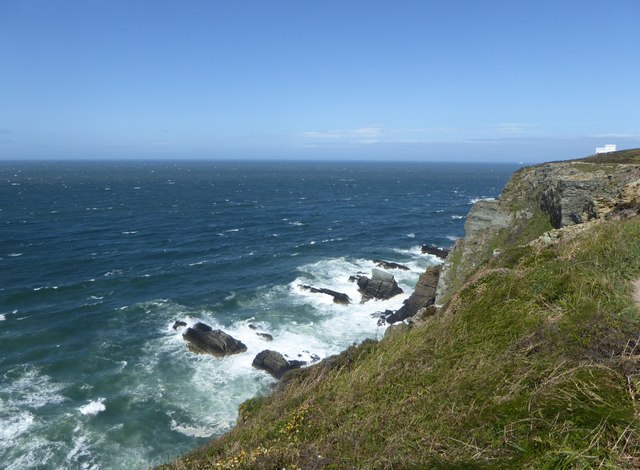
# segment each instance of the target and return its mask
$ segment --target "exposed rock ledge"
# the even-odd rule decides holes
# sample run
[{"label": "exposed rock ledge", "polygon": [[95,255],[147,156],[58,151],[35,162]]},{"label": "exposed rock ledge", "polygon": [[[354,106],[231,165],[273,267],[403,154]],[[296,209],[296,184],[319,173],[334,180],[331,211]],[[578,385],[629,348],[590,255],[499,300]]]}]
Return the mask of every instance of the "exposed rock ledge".
[{"label": "exposed rock ledge", "polygon": [[267,372],[277,379],[280,379],[287,371],[299,368],[304,365],[306,365],[306,362],[297,360],[287,360],[280,352],[269,350],[264,350],[257,354],[252,363],[253,367]]}]

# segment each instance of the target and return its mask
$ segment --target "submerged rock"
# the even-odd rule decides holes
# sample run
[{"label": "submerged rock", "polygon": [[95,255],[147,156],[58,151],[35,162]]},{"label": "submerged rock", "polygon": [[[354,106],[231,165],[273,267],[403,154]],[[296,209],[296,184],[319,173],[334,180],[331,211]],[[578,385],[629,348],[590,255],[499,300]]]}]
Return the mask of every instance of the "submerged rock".
[{"label": "submerged rock", "polygon": [[264,350],[257,354],[252,363],[253,367],[267,372],[277,379],[280,379],[286,372],[300,367],[306,364],[306,362],[297,360],[287,360],[280,352],[269,350]]},{"label": "submerged rock", "polygon": [[403,291],[398,285],[393,275],[384,271],[374,268],[372,271],[372,275],[371,279],[365,276],[358,277],[357,282],[358,287],[362,295],[362,301],[363,303],[373,298],[384,300],[388,299],[396,295],[403,293]]},{"label": "submerged rock", "polygon": [[273,340],[273,336],[271,334],[263,332],[257,332],[256,334],[261,337],[268,341],[272,341]]},{"label": "submerged rock", "polygon": [[404,320],[415,315],[419,310],[424,309],[433,305],[435,301],[436,294],[436,290],[441,269],[441,265],[429,267],[419,278],[414,291],[409,298],[404,301],[403,305],[400,309],[386,317],[386,322],[390,324]]},{"label": "submerged rock", "polygon": [[187,342],[190,350],[196,353],[208,353],[216,356],[220,356],[244,352],[248,349],[242,342],[234,338],[221,330],[214,330],[209,325],[199,322],[192,327],[187,329],[183,336]]},{"label": "submerged rock", "polygon": [[378,259],[374,259],[373,262],[376,265],[385,269],[397,269],[401,270],[408,271],[411,269],[401,264]]},{"label": "submerged rock", "polygon": [[334,303],[343,304],[349,304],[350,300],[349,295],[328,289],[322,288],[316,288],[312,286],[306,285],[300,285],[300,289],[307,290],[313,293],[319,293],[329,295],[333,297]]}]

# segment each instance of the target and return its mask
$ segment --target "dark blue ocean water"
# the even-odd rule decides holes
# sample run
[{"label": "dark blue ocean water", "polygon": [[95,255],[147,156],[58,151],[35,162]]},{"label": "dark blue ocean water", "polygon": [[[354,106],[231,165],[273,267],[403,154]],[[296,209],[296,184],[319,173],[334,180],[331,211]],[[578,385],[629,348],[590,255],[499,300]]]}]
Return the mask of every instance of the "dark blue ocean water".
[{"label": "dark blue ocean water", "polygon": [[[241,401],[268,390],[275,380],[251,367],[252,358],[264,348],[276,349],[292,358],[325,357],[367,337],[380,337],[384,331],[369,314],[401,305],[425,267],[437,261],[418,250],[424,242],[446,247],[463,234],[464,217],[475,199],[497,196],[516,166],[495,164],[371,163],[53,162],[1,163],[0,171],[0,468],[143,468],[167,460],[231,428]],[[374,257],[407,264],[412,270],[393,272],[406,294],[392,299],[345,306],[333,304],[329,297],[299,290],[301,282],[342,291],[359,300],[355,285],[348,282],[349,275],[372,270]],[[179,331],[171,329],[175,320],[202,321],[228,332],[248,345],[248,352],[224,359],[189,353]],[[256,335],[250,323],[275,337],[271,343]]]}]

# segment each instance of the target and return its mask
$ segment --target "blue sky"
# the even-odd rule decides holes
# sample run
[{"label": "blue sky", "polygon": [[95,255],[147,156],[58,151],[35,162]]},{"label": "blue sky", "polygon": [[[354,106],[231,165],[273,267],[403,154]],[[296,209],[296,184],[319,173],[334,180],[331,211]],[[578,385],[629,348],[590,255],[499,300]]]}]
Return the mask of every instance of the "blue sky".
[{"label": "blue sky", "polygon": [[640,147],[640,0],[544,0],[334,1],[272,0],[196,1],[0,0],[0,159],[105,158],[343,159],[517,161],[529,162],[576,157],[593,153],[595,147],[614,142],[621,148]]}]

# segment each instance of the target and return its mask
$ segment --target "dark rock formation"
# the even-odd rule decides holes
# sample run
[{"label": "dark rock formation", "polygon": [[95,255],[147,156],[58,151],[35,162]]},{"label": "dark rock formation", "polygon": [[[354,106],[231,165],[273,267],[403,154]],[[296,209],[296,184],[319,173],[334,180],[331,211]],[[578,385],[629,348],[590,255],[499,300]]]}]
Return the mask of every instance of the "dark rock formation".
[{"label": "dark rock formation", "polygon": [[386,322],[390,324],[404,320],[415,315],[420,310],[431,306],[435,303],[436,290],[441,269],[441,266],[432,266],[427,269],[420,277],[412,294],[408,299],[404,301],[403,306],[397,311],[386,317]]},{"label": "dark rock formation", "polygon": [[273,336],[271,334],[263,332],[257,332],[256,334],[261,337],[268,341],[272,341],[273,340]]},{"label": "dark rock formation", "polygon": [[438,248],[432,245],[422,245],[421,250],[423,254],[427,254],[435,256],[441,259],[445,259],[447,256],[449,252],[449,250]]},{"label": "dark rock formation", "polygon": [[220,330],[214,330],[208,325],[198,322],[192,328],[188,328],[182,337],[188,342],[188,346],[191,351],[198,353],[205,353],[220,356],[245,352],[248,348],[240,341],[235,339],[226,333]]},{"label": "dark rock formation", "polygon": [[248,327],[253,330],[256,330],[257,328],[257,326],[253,324],[248,324]]},{"label": "dark rock formation", "polygon": [[323,288],[316,288],[312,286],[306,285],[300,285],[301,289],[308,290],[313,293],[319,293],[329,295],[333,297],[334,303],[343,304],[350,304],[350,298],[346,294]]},{"label": "dark rock formation", "polygon": [[407,271],[411,269],[401,264],[378,259],[374,259],[373,262],[376,265],[385,269],[397,269]]},{"label": "dark rock formation", "polygon": [[362,295],[362,302],[366,302],[372,298],[381,299],[388,299],[396,295],[403,293],[403,291],[398,285],[393,275],[375,268],[372,271],[372,275],[371,279],[365,276],[361,276],[357,279],[357,283]]},{"label": "dark rock formation", "polygon": [[376,325],[381,326],[385,325],[387,317],[395,313],[394,311],[387,309],[385,311],[381,312],[375,312],[370,315],[372,317],[376,319],[378,324]]},{"label": "dark rock formation", "polygon": [[264,350],[257,354],[252,363],[253,367],[267,372],[277,379],[280,379],[284,374],[290,370],[298,368],[306,364],[306,362],[297,360],[287,360],[280,352],[269,350]]},{"label": "dark rock formation", "polygon": [[187,325],[187,323],[183,321],[177,320],[176,320],[173,325],[173,329],[176,330],[180,327],[183,327]]}]

